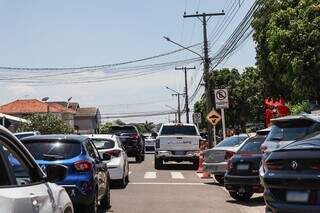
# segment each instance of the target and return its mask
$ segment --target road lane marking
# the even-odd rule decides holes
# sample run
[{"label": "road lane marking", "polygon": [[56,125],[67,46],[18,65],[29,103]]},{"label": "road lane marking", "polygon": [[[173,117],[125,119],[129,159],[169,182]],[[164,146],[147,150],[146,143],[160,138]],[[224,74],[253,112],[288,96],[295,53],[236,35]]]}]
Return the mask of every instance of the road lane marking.
[{"label": "road lane marking", "polygon": [[180,172],[171,172],[171,175],[172,179],[184,179],[184,177],[182,173]]},{"label": "road lane marking", "polygon": [[173,183],[167,182],[169,183],[163,182],[131,182],[128,184],[133,185],[184,185],[199,186],[208,186],[207,184],[203,183]]},{"label": "road lane marking", "polygon": [[157,175],[156,177],[156,172],[146,172],[144,176],[145,179],[156,179]]}]

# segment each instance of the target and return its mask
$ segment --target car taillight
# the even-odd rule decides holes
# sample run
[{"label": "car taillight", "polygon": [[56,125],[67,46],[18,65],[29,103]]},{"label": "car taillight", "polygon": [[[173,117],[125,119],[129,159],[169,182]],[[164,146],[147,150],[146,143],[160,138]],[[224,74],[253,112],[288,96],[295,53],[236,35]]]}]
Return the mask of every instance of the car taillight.
[{"label": "car taillight", "polygon": [[86,161],[79,161],[74,164],[75,168],[77,171],[86,172],[90,171],[92,167],[92,164],[90,162]]},{"label": "car taillight", "polygon": [[266,162],[265,164],[264,162],[264,167],[266,171],[270,171],[279,170],[283,169],[283,165],[279,163]]},{"label": "car taillight", "polygon": [[235,152],[230,151],[226,151],[225,154],[225,160],[229,160],[235,153]]},{"label": "car taillight", "polygon": [[156,139],[156,148],[160,148],[160,139]]},{"label": "car taillight", "polygon": [[115,157],[119,157],[121,152],[121,150],[112,150],[105,152],[110,155]]},{"label": "car taillight", "polygon": [[133,134],[132,137],[133,139],[138,140],[140,139],[138,138],[140,138],[138,134]]},{"label": "car taillight", "polygon": [[228,160],[227,165],[227,172],[231,172],[231,171],[233,167],[232,159],[233,161],[233,156]]}]

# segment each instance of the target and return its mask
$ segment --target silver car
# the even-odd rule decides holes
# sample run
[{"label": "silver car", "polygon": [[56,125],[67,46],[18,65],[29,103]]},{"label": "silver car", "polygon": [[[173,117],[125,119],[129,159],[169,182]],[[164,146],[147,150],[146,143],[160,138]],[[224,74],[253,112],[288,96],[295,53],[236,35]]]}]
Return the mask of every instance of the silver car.
[{"label": "silver car", "polygon": [[39,167],[32,156],[16,137],[6,129],[0,125],[0,168],[1,172],[0,179],[0,212],[29,213],[73,213],[73,207],[70,199],[64,188],[61,187],[51,182],[63,180],[67,173],[67,168],[61,165],[51,165],[46,168],[46,175]]},{"label": "silver car", "polygon": [[230,137],[229,137],[223,140],[217,145],[214,148],[206,150],[204,153],[204,170],[207,172],[214,174],[215,178],[218,182],[222,184],[224,181],[224,177],[226,170],[227,166],[227,162],[232,156],[239,148],[242,143],[248,138],[248,135],[244,134],[239,134],[241,135],[237,135]]}]

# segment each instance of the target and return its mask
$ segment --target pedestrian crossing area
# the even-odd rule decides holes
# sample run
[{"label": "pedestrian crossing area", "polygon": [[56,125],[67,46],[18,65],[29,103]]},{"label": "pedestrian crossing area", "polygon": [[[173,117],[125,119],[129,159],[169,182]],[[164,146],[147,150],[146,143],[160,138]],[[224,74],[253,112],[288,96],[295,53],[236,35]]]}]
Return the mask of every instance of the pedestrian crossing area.
[{"label": "pedestrian crossing area", "polygon": [[178,171],[148,171],[143,173],[145,174],[135,173],[131,172],[133,171],[129,171],[129,176],[140,179],[142,178],[146,180],[166,179],[178,180],[191,179],[201,179],[202,175],[201,173],[191,172],[186,172],[186,173]]}]

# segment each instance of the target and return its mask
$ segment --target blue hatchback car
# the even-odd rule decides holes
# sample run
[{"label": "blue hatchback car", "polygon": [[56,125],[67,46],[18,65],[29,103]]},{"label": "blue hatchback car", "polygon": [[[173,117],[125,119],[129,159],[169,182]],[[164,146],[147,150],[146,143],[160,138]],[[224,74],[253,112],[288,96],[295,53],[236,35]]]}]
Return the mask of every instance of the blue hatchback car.
[{"label": "blue hatchback car", "polygon": [[[96,213],[98,208],[98,203],[107,208],[110,206],[110,179],[107,167],[102,161],[92,141],[87,137],[76,135],[39,135],[23,138],[21,141],[26,147],[36,160],[40,167],[45,171],[47,165],[56,164],[60,164],[68,167],[68,172],[66,178],[61,182],[56,183],[65,188],[69,195],[75,207],[84,207],[81,209],[91,213]],[[105,156],[103,157],[107,158],[110,156]]]}]

